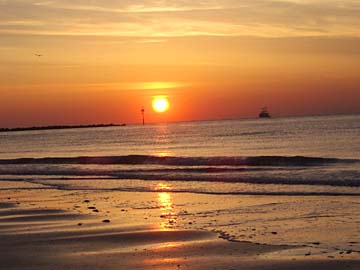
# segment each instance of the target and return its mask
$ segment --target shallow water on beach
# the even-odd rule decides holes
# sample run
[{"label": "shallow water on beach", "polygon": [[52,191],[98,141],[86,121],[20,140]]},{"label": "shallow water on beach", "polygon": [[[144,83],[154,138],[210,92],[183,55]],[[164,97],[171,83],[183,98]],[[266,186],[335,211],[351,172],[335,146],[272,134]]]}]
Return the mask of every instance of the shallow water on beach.
[{"label": "shallow water on beach", "polygon": [[[69,230],[84,234],[91,239],[105,237],[109,234],[128,233],[134,229],[141,234],[134,236],[134,240],[147,242],[142,237],[154,229],[159,232],[182,231],[185,237],[190,232],[212,232],[215,238],[221,238],[231,243],[245,243],[262,244],[271,248],[287,249],[286,253],[272,254],[264,254],[266,260],[276,257],[284,260],[301,259],[311,255],[310,259],[328,260],[329,256],[339,260],[356,259],[360,253],[360,246],[358,226],[359,222],[360,203],[357,197],[342,196],[338,197],[329,196],[325,198],[318,196],[263,196],[243,195],[239,196],[206,194],[176,193],[162,191],[156,192],[138,192],[75,190],[68,191],[60,190],[36,190],[31,189],[0,191],[0,205],[13,203],[14,209],[9,214],[8,220],[0,217],[1,229],[3,233],[22,233],[29,234],[29,226],[33,227],[31,232],[36,235],[53,233],[55,237]],[[98,251],[105,252],[111,246],[132,249],[122,243],[107,239]],[[158,246],[166,249],[175,243],[158,235]],[[6,226],[8,222],[18,222],[17,226]],[[111,221],[104,227],[103,219]],[[154,246],[147,244],[144,248],[148,249]],[[67,226],[61,225],[65,221]],[[52,215],[46,216],[49,211]]]}]

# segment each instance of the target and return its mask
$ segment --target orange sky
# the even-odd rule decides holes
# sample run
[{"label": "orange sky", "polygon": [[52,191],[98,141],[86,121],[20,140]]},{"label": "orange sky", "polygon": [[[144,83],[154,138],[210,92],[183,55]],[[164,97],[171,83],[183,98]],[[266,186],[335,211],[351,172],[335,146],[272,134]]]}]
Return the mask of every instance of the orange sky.
[{"label": "orange sky", "polygon": [[[65,0],[44,1],[38,0],[1,0],[0,8],[0,127],[64,124],[109,123],[135,123],[141,121],[140,107],[145,106],[147,121],[152,122],[249,117],[255,117],[262,106],[267,105],[274,116],[313,114],[360,113],[360,4],[355,1],[285,0],[281,1],[263,0],[207,0],[194,2],[189,0],[175,1],[115,0],[103,1]],[[171,103],[171,109],[162,115],[152,111],[151,102],[154,95],[166,95]],[[37,58],[36,53],[44,55]]]}]

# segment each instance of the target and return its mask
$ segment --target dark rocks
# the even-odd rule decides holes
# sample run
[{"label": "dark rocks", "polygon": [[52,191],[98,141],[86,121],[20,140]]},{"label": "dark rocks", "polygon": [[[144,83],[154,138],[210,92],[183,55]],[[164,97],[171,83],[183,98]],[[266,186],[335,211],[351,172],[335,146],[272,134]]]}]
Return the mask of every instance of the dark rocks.
[{"label": "dark rocks", "polygon": [[106,219],[101,221],[104,223],[110,223],[110,220],[108,219]]}]

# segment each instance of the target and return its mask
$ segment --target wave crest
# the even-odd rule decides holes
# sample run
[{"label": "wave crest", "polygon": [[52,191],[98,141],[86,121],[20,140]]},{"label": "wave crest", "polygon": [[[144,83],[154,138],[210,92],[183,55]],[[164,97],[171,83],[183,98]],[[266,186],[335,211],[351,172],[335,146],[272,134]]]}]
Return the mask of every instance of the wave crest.
[{"label": "wave crest", "polygon": [[126,156],[96,156],[66,157],[27,158],[11,159],[0,159],[0,164],[73,164],[114,165],[118,164],[131,165],[147,165],[163,165],[186,166],[315,166],[339,163],[356,163],[360,160],[315,157],[295,156],[265,156],[243,157],[234,156],[230,157],[177,157],[167,156],[163,157],[147,155],[128,155]]}]

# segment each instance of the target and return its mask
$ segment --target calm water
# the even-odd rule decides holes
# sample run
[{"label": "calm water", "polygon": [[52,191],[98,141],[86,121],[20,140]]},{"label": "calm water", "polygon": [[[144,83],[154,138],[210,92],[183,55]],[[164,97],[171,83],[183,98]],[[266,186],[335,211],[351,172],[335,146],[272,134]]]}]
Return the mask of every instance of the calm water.
[{"label": "calm water", "polygon": [[0,133],[0,176],[3,189],[17,187],[32,187],[41,188],[54,187],[66,189],[101,189],[147,191],[159,190],[159,184],[167,182],[166,189],[181,192],[228,194],[275,194],[296,195],[300,194],[341,195],[360,195],[360,114],[351,116],[328,116],[263,119],[193,122],[105,128]]}]

